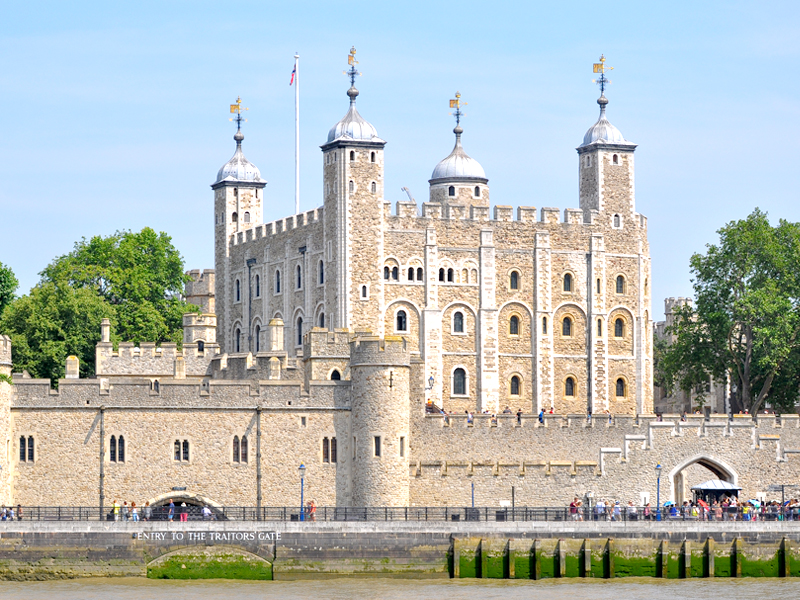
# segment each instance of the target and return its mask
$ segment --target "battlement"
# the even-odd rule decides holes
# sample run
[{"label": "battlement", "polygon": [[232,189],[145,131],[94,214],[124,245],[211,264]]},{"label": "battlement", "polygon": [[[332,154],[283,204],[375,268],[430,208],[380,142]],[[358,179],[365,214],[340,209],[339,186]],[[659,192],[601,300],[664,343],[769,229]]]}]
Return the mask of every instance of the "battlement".
[{"label": "battlement", "polygon": [[231,237],[231,245],[238,245],[250,242],[259,239],[283,233],[316,224],[321,223],[323,218],[323,207],[319,207],[312,210],[280,219],[272,222],[256,226],[237,233]]},{"label": "battlement", "polygon": [[357,332],[357,337],[350,342],[350,359],[351,367],[371,365],[385,365],[410,366],[410,350],[406,338],[401,336],[386,336],[382,338],[370,335],[366,332]]},{"label": "battlement", "polygon": [[11,338],[6,335],[0,335],[0,373],[11,376],[12,365]]},{"label": "battlement", "polygon": [[671,297],[664,300],[665,306],[665,314],[672,314],[675,308],[678,308],[689,305],[689,306],[693,304],[693,299],[684,297]]},{"label": "battlement", "polygon": [[304,335],[303,354],[304,361],[314,358],[345,357],[349,356],[350,350],[350,342],[352,335],[348,329],[337,329],[333,332],[323,328],[315,327]]},{"label": "battlement", "polygon": [[186,275],[190,277],[190,281],[187,282],[185,288],[186,296],[213,294],[215,287],[215,269],[194,269],[186,272]]}]

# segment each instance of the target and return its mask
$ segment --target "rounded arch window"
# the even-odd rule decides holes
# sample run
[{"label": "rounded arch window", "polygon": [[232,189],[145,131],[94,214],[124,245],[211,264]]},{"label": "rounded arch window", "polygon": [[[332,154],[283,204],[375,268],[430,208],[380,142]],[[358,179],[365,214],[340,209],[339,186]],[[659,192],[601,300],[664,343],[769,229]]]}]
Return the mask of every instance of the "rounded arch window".
[{"label": "rounded arch window", "polygon": [[302,345],[303,341],[303,321],[302,317],[298,317],[297,322],[297,344],[298,346]]},{"label": "rounded arch window", "polygon": [[407,313],[403,310],[401,310],[396,313],[396,331],[404,332],[408,330]]},{"label": "rounded arch window", "polygon": [[466,382],[466,371],[462,368],[456,368],[453,373],[453,394],[458,395],[466,395],[467,391]]},{"label": "rounded arch window", "polygon": [[625,380],[621,377],[616,380],[616,397],[626,397],[626,387]]},{"label": "rounded arch window", "polygon": [[368,289],[366,285],[362,285],[361,288],[361,296],[364,300],[365,299],[368,297]]},{"label": "rounded arch window", "polygon": [[612,161],[615,165],[619,164],[619,158],[617,154],[614,154],[612,158]]},{"label": "rounded arch window", "polygon": [[320,260],[318,264],[319,278],[319,284],[324,284],[324,264],[322,260]]},{"label": "rounded arch window", "polygon": [[376,182],[371,182],[371,191],[372,193],[376,193],[377,191],[377,186]]},{"label": "rounded arch window", "polygon": [[353,180],[350,180],[348,185],[348,189],[350,193],[353,193],[355,190],[355,185]]},{"label": "rounded arch window", "polygon": [[399,277],[399,270],[396,266],[392,268],[391,274],[392,280],[393,280],[397,281]]},{"label": "rounded arch window", "polygon": [[241,300],[241,290],[240,281],[237,279],[235,282],[235,301],[238,302]]},{"label": "rounded arch window", "polygon": [[232,222],[236,223],[237,221],[238,223],[238,216],[237,212],[233,212],[232,215]]},{"label": "rounded arch window", "polygon": [[276,294],[281,292],[281,274],[279,270],[277,270],[275,274],[275,290]]},{"label": "rounded arch window", "polygon": [[260,334],[261,332],[260,325],[256,325],[255,328],[254,332],[255,342],[255,348],[256,352],[260,352]]},{"label": "rounded arch window", "polygon": [[510,394],[513,396],[519,396],[521,393],[521,381],[518,376],[514,375],[510,381]]},{"label": "rounded arch window", "polygon": [[512,315],[509,320],[509,335],[519,335],[520,325],[520,318],[516,315]]},{"label": "rounded arch window", "polygon": [[296,270],[296,285],[297,289],[301,289],[302,287],[302,270],[300,265],[297,265]]},{"label": "rounded arch window", "polygon": [[474,197],[476,198],[480,198],[481,196],[481,190],[479,186],[475,186],[474,191]]},{"label": "rounded arch window", "polygon": [[439,280],[440,282],[444,282],[445,280],[445,270],[444,268],[440,268],[439,271]]},{"label": "rounded arch window", "polygon": [[567,337],[572,337],[573,324],[572,319],[568,316],[563,318],[562,325],[562,336]]},{"label": "rounded arch window", "polygon": [[241,350],[240,343],[241,345],[241,330],[238,328],[236,328],[234,334],[234,342],[235,352],[239,353]]},{"label": "rounded arch window", "polygon": [[625,292],[625,283],[626,283],[625,279],[623,275],[618,275],[616,279],[616,293],[619,294],[624,294]]},{"label": "rounded arch window", "polygon": [[563,277],[563,292],[573,292],[573,278],[571,273],[566,273]]},{"label": "rounded arch window", "polygon": [[418,282],[423,280],[423,269],[420,267],[418,267],[416,273]]},{"label": "rounded arch window", "polygon": [[448,196],[453,197],[455,196],[455,187],[453,186],[449,186],[448,189]]},{"label": "rounded arch window", "polygon": [[464,316],[462,312],[458,311],[453,314],[453,329],[454,333],[464,333]]},{"label": "rounded arch window", "polygon": [[413,267],[409,267],[408,270],[408,281],[413,281],[414,279],[414,275],[415,271]]},{"label": "rounded arch window", "polygon": [[257,273],[255,276],[255,293],[256,297],[260,297],[261,292],[260,291],[260,277]]},{"label": "rounded arch window", "polygon": [[250,215],[249,211],[246,211],[244,214],[244,222],[246,223],[250,223]]},{"label": "rounded arch window", "polygon": [[546,316],[542,318],[542,332],[545,336],[548,332],[548,327],[547,318]]},{"label": "rounded arch window", "polygon": [[387,266],[385,266],[384,269],[384,279],[387,280],[390,278],[390,268]]},{"label": "rounded arch window", "polygon": [[520,286],[519,287],[520,280],[520,276],[518,271],[511,271],[509,278],[509,286],[511,290],[518,290]]},{"label": "rounded arch window", "polygon": [[568,377],[565,381],[564,388],[564,392],[565,396],[575,397],[576,388],[575,379],[572,377]]},{"label": "rounded arch window", "polygon": [[623,318],[619,317],[614,321],[614,333],[615,337],[620,338],[624,337],[625,331],[625,323]]},{"label": "rounded arch window", "polygon": [[370,159],[372,163],[375,163],[376,161],[376,154],[373,150],[373,152],[371,152]]},{"label": "rounded arch window", "polygon": [[452,268],[448,268],[447,271],[447,282],[454,282],[454,271]]},{"label": "rounded arch window", "polygon": [[350,161],[355,161],[355,151],[350,151]]},{"label": "rounded arch window", "polygon": [[324,328],[325,328],[325,315],[323,311],[321,314],[320,312],[318,323],[319,321],[319,327]]},{"label": "rounded arch window", "polygon": [[341,375],[339,371],[335,369],[331,372],[330,379],[330,380],[337,381],[341,380]]},{"label": "rounded arch window", "polygon": [[619,214],[615,214],[613,217],[613,225],[616,229],[617,228],[621,227],[621,219]]}]

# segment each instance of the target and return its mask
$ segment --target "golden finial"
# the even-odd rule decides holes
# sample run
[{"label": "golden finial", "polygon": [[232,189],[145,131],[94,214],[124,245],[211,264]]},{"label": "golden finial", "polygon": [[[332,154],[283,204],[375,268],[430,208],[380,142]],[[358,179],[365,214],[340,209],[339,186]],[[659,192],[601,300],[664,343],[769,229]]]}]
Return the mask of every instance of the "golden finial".
[{"label": "golden finial", "polygon": [[361,75],[361,73],[357,71],[356,66],[359,62],[355,59],[356,51],[355,46],[352,46],[349,53],[348,58],[348,65],[350,66],[350,70],[342,72],[346,75],[350,77],[351,87],[355,87],[354,86],[355,77]]},{"label": "golden finial", "polygon": [[601,88],[601,96],[604,95],[605,86],[611,83],[611,81],[605,77],[605,72],[610,71],[614,68],[605,64],[606,59],[602,53],[598,63],[593,63],[593,73],[600,73],[600,77],[598,79],[594,79],[593,82],[598,84]]},{"label": "golden finial", "polygon": [[461,101],[461,94],[457,91],[455,94],[455,98],[450,100],[449,107],[457,109],[449,115],[455,116],[457,121],[457,125],[461,124],[460,123],[460,119],[464,114],[461,110],[461,105],[466,106],[468,103]]},{"label": "golden finial", "polygon": [[230,105],[230,113],[235,113],[237,116],[228,120],[237,122],[237,130],[240,129],[241,122],[246,122],[247,120],[242,118],[241,114],[243,110],[246,111],[250,109],[248,108],[240,106],[242,102],[240,97],[237,97],[236,103]]}]

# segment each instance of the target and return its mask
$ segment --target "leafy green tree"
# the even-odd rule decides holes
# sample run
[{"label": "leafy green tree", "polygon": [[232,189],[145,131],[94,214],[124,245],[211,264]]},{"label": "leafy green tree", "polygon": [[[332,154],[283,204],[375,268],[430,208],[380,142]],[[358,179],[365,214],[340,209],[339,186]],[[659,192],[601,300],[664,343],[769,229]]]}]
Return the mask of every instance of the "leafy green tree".
[{"label": "leafy green tree", "polygon": [[17,299],[8,306],[0,319],[0,330],[11,336],[15,370],[28,370],[33,377],[50,379],[54,383],[64,376],[66,357],[75,354],[80,360],[80,372],[82,377],[94,376],[95,346],[100,338],[99,320],[113,315],[113,308],[91,288],[74,288],[65,283],[45,282],[33,288],[30,294]]},{"label": "leafy green tree", "polygon": [[0,314],[1,316],[6,306],[10,304],[19,285],[19,283],[11,269],[0,262]]},{"label": "leafy green tree", "polygon": [[757,209],[744,220],[731,222],[718,231],[720,237],[718,245],[708,245],[706,254],[694,254],[690,261],[695,293],[695,305],[676,309],[675,323],[669,332],[677,337],[660,359],[668,390],[675,384],[685,391],[708,381],[709,376],[723,383],[728,376],[738,391],[734,398],[734,410],[745,409],[754,414],[768,399],[775,408],[789,410],[794,408],[800,388],[800,243],[800,225],[782,220],[774,227],[770,225],[766,214]]},{"label": "leafy green tree", "polygon": [[107,237],[96,236],[76,243],[73,251],[54,260],[41,274],[43,283],[66,283],[75,288],[92,289],[112,307],[116,323],[116,334],[120,339],[137,343],[144,341],[164,342],[171,341],[180,344],[182,340],[182,315],[186,312],[196,311],[197,307],[186,303],[181,298],[187,278],[182,257],[166,233],[157,233],[150,227],[139,232],[121,231]]}]

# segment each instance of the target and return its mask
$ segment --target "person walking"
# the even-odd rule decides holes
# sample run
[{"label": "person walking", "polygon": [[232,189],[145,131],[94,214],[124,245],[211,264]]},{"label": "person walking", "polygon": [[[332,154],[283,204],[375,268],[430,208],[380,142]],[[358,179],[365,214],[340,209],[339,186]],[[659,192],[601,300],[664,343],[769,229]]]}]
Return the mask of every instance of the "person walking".
[{"label": "person walking", "polygon": [[127,501],[124,501],[122,506],[121,513],[123,522],[124,521],[128,521],[129,517],[129,509]]},{"label": "person walking", "polygon": [[22,508],[20,504],[18,504],[17,509],[17,514],[16,512],[17,518],[17,520],[22,520],[23,516],[23,513]]},{"label": "person walking", "polygon": [[131,502],[131,515],[132,519],[135,523],[139,521],[139,514],[138,509],[135,502]]},{"label": "person walking", "polygon": [[149,501],[146,501],[146,503],[144,507],[144,511],[143,520],[145,521],[149,521],[152,517],[152,508],[150,505]]},{"label": "person walking", "polygon": [[180,521],[183,522],[187,522],[188,518],[188,508],[185,502],[182,502],[180,506]]},{"label": "person walking", "polygon": [[113,504],[112,505],[112,509],[114,517],[114,521],[119,521],[120,509],[120,505],[119,505],[117,500],[114,500]]},{"label": "person walking", "polygon": [[173,500],[174,499],[170,499],[169,501],[168,512],[168,522],[172,522],[174,517],[175,507]]}]

